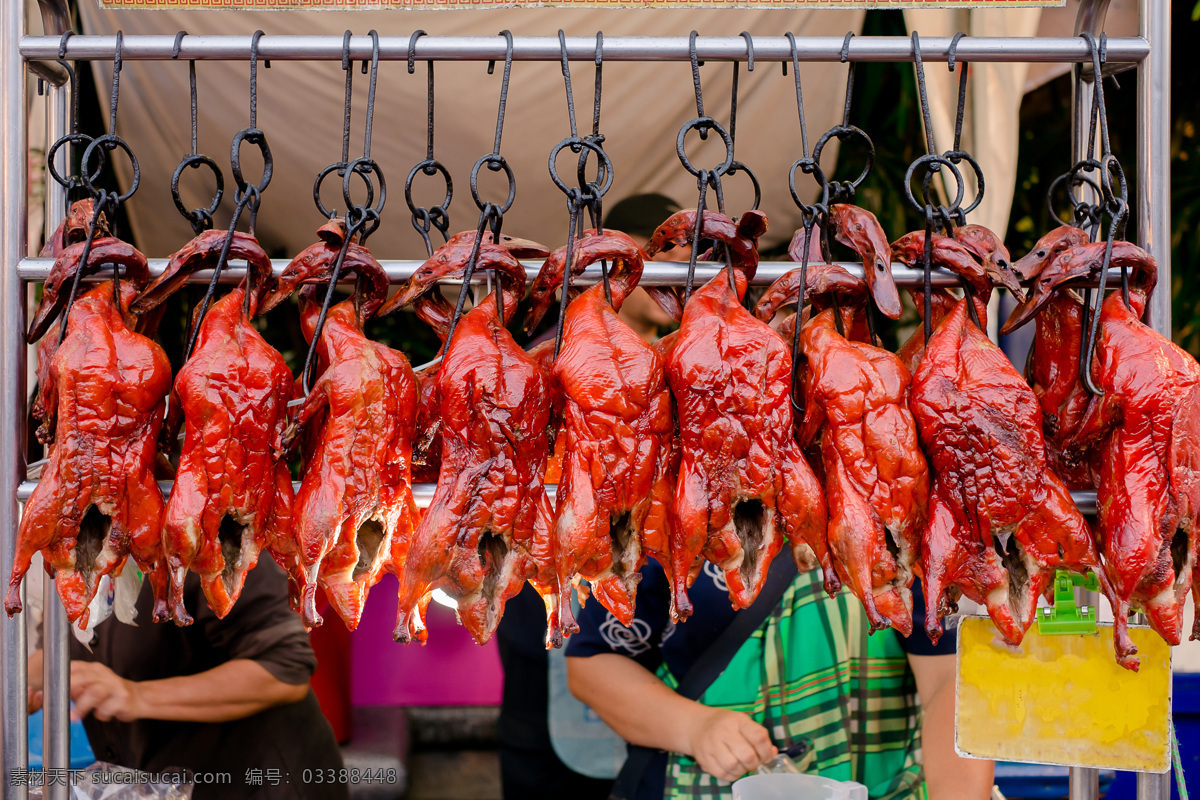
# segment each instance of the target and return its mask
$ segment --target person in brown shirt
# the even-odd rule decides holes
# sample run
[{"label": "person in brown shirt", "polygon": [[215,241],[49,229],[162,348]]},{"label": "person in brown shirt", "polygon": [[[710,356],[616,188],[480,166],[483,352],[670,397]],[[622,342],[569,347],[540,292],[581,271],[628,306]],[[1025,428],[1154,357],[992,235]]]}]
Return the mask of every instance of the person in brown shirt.
[{"label": "person in brown shirt", "polygon": [[[225,619],[218,619],[207,605],[197,575],[188,575],[184,601],[195,622],[186,627],[151,622],[152,596],[147,582],[137,600],[137,626],[126,625],[111,617],[96,627],[91,650],[71,639],[71,694],[75,715],[81,718],[97,759],[149,772],[184,770],[194,773],[221,773],[230,776],[219,783],[196,783],[193,800],[248,798],[282,800],[293,798],[341,800],[349,797],[340,749],[308,683],[317,661],[299,617],[289,608],[286,576],[276,564],[264,556],[247,577],[241,596]],[[30,710],[41,707],[41,651],[30,658]]]}]

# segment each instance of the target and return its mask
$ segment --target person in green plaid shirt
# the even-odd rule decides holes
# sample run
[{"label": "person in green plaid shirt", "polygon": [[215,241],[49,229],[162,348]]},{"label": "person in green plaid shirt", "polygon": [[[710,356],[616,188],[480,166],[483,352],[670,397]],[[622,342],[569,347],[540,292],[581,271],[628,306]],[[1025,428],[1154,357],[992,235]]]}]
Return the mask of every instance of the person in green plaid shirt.
[{"label": "person in green plaid shirt", "polygon": [[689,593],[695,609],[689,621],[676,625],[669,620],[669,583],[661,567],[652,562],[643,569],[633,624],[624,627],[597,602],[588,603],[578,618],[582,629],[568,641],[567,664],[571,691],[629,743],[662,750],[646,769],[630,800],[669,798],[731,798],[730,783],[783,750],[802,742],[810,743],[814,758],[807,771],[838,780],[852,780],[867,785],[872,800],[988,800],[993,782],[992,762],[959,758],[954,751],[954,630],[935,646],[924,633],[923,599],[914,585],[914,634],[906,639],[892,629],[869,635],[869,623],[858,599],[845,590],[832,599],[823,592],[819,570],[796,576],[778,603],[697,702],[673,691],[685,674],[735,616],[721,569],[707,562]]}]

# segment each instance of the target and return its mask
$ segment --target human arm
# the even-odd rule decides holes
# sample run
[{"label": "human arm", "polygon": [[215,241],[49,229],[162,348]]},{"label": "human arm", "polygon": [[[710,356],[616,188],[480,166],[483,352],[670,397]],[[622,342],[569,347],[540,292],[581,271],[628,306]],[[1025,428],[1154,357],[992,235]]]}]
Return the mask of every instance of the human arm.
[{"label": "human arm", "polygon": [[73,661],[71,665],[71,691],[75,715],[81,718],[91,713],[100,721],[115,719],[127,722],[137,719],[150,719],[214,723],[246,718],[271,707],[301,701],[308,693],[308,684],[288,684],[275,677],[258,662],[247,659],[234,659],[202,672],[191,675],[137,682],[124,679],[105,666],[95,662]]},{"label": "human arm", "polygon": [[568,683],[572,694],[593,709],[619,735],[630,743],[680,753],[695,758],[701,769],[722,780],[733,781],[777,753],[765,728],[740,712],[710,707],[683,697],[668,687],[651,672],[633,659],[614,653],[603,653],[586,657],[567,657]]},{"label": "human arm", "polygon": [[955,726],[955,657],[951,655],[915,655],[909,652],[908,659],[915,678],[923,712],[921,739],[925,778],[930,800],[989,800],[994,780],[992,761],[963,758],[957,755],[954,748]]}]

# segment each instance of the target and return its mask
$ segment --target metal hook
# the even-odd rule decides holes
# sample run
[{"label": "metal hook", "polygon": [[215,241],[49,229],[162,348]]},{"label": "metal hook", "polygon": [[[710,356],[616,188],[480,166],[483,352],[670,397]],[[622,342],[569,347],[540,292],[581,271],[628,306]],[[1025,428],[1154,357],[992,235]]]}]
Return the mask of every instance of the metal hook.
[{"label": "metal hook", "polygon": [[301,374],[301,385],[304,396],[308,396],[311,391],[314,357],[341,272],[350,245],[354,236],[367,221],[368,215],[364,214],[348,225],[346,232],[333,265],[321,308],[318,315]]},{"label": "metal hook", "polygon": [[[509,89],[513,56],[513,37],[510,31],[506,29],[501,31],[499,35],[505,37],[506,45],[505,59],[502,80],[497,118],[496,130],[492,154],[499,156],[503,127],[505,119],[507,97]],[[500,167],[489,164],[489,170],[498,171]],[[489,74],[493,73],[490,65]]]},{"label": "metal hook", "polygon": [[427,32],[422,29],[418,29],[411,34],[408,47],[407,66],[408,70],[408,74],[414,74],[415,70],[415,48],[417,40]]},{"label": "metal hook", "polygon": [[350,60],[350,44],[352,33],[348,28],[344,33],[343,37],[341,69],[346,73],[343,125],[341,167],[339,174],[343,172],[348,161],[352,106],[352,91],[353,73]]},{"label": "metal hook", "polygon": [[119,93],[119,78],[123,65],[123,32],[119,30],[116,34],[112,86],[110,104],[109,135],[115,136],[117,132],[116,124]]},{"label": "metal hook", "polygon": [[561,348],[572,277],[573,253],[579,231],[579,221],[582,204],[582,195],[578,187],[571,189],[568,193],[569,224],[564,261],[564,273],[562,285],[558,320],[557,322],[554,348],[552,360],[556,361]]},{"label": "metal hook", "polygon": [[[564,32],[560,27],[558,31],[558,38],[560,46],[561,68],[565,86],[566,99],[569,122],[570,134],[571,138],[577,138],[577,129],[570,70]],[[572,151],[578,153],[581,148],[573,143]]]},{"label": "metal hook", "polygon": [[[99,227],[99,219],[105,208],[112,204],[115,210],[113,200],[117,195],[100,190],[96,195],[93,213],[88,225],[87,233],[80,259],[80,266],[72,277],[72,282],[65,306],[62,310],[57,345],[60,348],[66,336],[69,314],[77,297],[82,274],[87,268],[92,246]],[[119,268],[114,267],[114,279],[119,299]]]},{"label": "metal hook", "polygon": [[747,49],[747,72],[753,72],[754,70],[755,50],[752,35],[747,31],[742,31],[739,35],[746,41]]},{"label": "metal hook", "polygon": [[593,119],[593,129],[592,138],[604,141],[599,132],[601,105],[603,57],[603,33],[598,31],[596,35],[595,76]]},{"label": "metal hook", "polygon": [[[789,43],[791,59],[793,66],[796,100],[801,133],[802,147],[802,156],[807,159],[809,155],[808,138],[803,103],[797,44],[794,35],[789,31],[785,35]],[[785,76],[786,74],[786,61],[785,66]]]},{"label": "metal hook", "polygon": [[[250,107],[249,128],[257,128],[257,92],[258,58],[259,41],[264,34],[263,30],[256,30],[252,35],[250,47]],[[269,61],[265,63],[269,66]]]},{"label": "metal hook", "polygon": [[[697,56],[697,38],[699,33],[695,30],[691,30],[689,37],[689,52],[698,118],[704,119],[705,115],[703,107],[702,87],[699,69],[700,63]],[[702,125],[696,129],[701,140],[707,140],[708,126]]]},{"label": "metal hook", "polygon": [[915,68],[919,93],[919,98],[926,138],[927,153],[933,153],[935,149],[924,70],[920,46],[919,33],[914,30],[911,35],[914,57]]},{"label": "metal hook", "polygon": [[[372,139],[373,121],[380,50],[379,36],[376,30],[372,29],[368,34],[372,41],[372,52],[370,62],[370,75],[368,89],[367,107],[365,114],[365,125],[363,158],[370,159]],[[367,63],[364,59],[363,65],[365,74]]]},{"label": "metal hook", "polygon": [[[957,47],[961,39],[967,36],[965,32],[959,31],[953,36],[949,46],[947,63],[949,71],[954,73],[956,65],[956,55]],[[964,63],[964,71],[967,65]]]}]

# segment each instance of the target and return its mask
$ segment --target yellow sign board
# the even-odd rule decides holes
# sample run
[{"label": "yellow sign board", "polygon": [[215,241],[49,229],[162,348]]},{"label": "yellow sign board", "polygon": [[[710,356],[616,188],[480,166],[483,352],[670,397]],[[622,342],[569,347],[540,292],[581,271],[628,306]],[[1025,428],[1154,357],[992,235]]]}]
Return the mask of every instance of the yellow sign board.
[{"label": "yellow sign board", "polygon": [[100,7],[111,9],[160,9],[169,10],[192,9],[287,10],[377,10],[398,9],[423,10],[506,7],[679,8],[683,7],[813,9],[819,8],[854,9],[943,8],[1009,8],[1063,6],[1066,0],[851,0],[688,0],[100,0]]},{"label": "yellow sign board", "polygon": [[1034,625],[1018,648],[1006,644],[987,617],[964,617],[959,628],[956,722],[956,747],[962,755],[991,759],[1165,773],[1169,768],[1171,661],[1169,646],[1148,627],[1129,627],[1141,661],[1139,672],[1127,671],[1115,663],[1111,626],[1101,625],[1094,635],[1041,635]]}]

